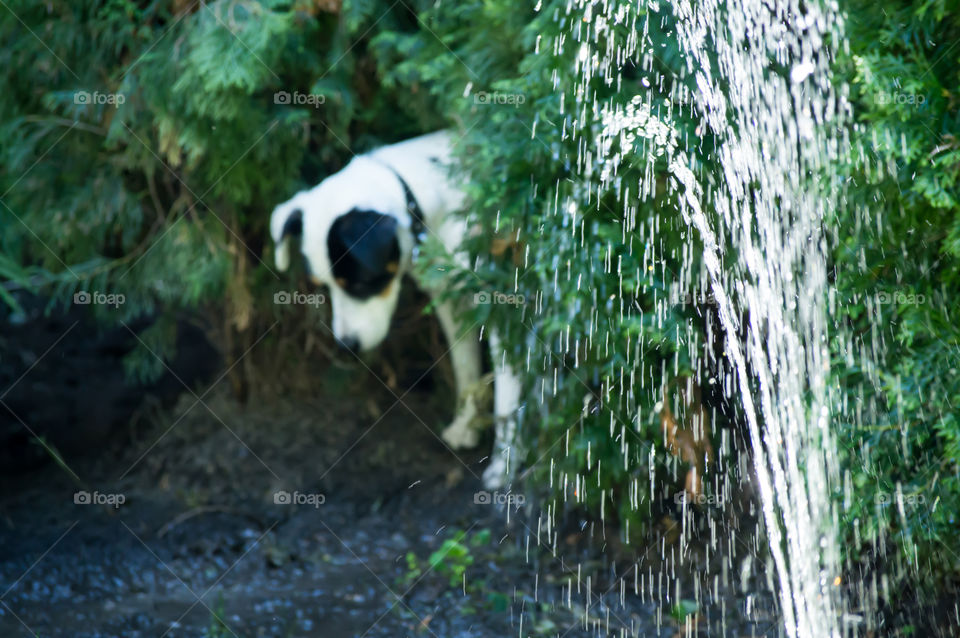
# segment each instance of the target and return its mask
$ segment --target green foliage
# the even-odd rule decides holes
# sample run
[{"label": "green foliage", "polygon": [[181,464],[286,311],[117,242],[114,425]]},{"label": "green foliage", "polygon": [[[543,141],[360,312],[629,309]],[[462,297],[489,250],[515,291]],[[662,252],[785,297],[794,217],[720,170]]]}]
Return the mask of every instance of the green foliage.
[{"label": "green foliage", "polygon": [[677,623],[683,623],[690,616],[697,614],[699,611],[699,604],[695,601],[683,599],[674,604],[670,609],[670,615]]},{"label": "green foliage", "polygon": [[851,179],[850,205],[839,213],[835,268],[840,330],[853,336],[854,353],[835,348],[834,363],[838,386],[846,391],[849,417],[840,427],[847,481],[844,496],[847,529],[857,529],[864,552],[888,543],[897,546],[909,571],[922,570],[931,582],[960,572],[956,530],[960,499],[960,308],[955,292],[960,284],[960,114],[957,107],[960,90],[960,4],[942,0],[917,4],[905,1],[884,2],[882,12],[872,3],[847,2],[850,56],[844,61],[858,124],[858,143],[865,149],[864,160]]},{"label": "green foliage", "polygon": [[439,549],[433,552],[424,563],[411,551],[406,556],[407,571],[400,582],[403,587],[411,587],[432,572],[447,578],[450,588],[468,587],[473,588],[474,584],[466,582],[466,573],[475,561],[473,550],[489,545],[491,534],[487,528],[470,534],[466,531],[453,530],[450,537],[446,538]]},{"label": "green foliage", "polygon": [[[649,507],[651,462],[658,468],[669,458],[662,445],[657,407],[667,377],[688,372],[700,338],[678,306],[663,314],[655,311],[656,301],[668,295],[681,267],[684,223],[668,204],[669,195],[657,178],[665,169],[650,139],[642,138],[626,149],[624,162],[613,172],[602,157],[583,157],[582,145],[593,144],[602,131],[601,114],[589,115],[591,107],[607,101],[625,110],[634,95],[652,95],[651,102],[665,101],[673,86],[648,87],[654,74],[629,65],[609,81],[580,77],[577,59],[582,45],[601,51],[626,41],[636,28],[648,28],[660,54],[648,62],[670,79],[685,76],[667,15],[647,19],[646,3],[622,9],[621,21],[599,36],[583,28],[570,40],[571,25],[584,23],[584,11],[565,2],[523,3],[492,1],[433,5],[420,16],[436,39],[384,33],[372,45],[399,62],[384,74],[387,82],[416,81],[430,86],[442,108],[463,130],[457,153],[469,178],[470,221],[479,229],[467,245],[477,260],[466,270],[434,249],[419,265],[422,275],[452,278],[454,295],[514,295],[524,303],[478,304],[472,319],[499,330],[516,368],[525,372],[528,391],[521,429],[528,454],[525,460],[540,484],[553,484],[553,511],[585,506],[592,514],[635,520],[637,533]],[[682,130],[691,124],[679,117],[671,123]],[[644,184],[647,192],[637,194],[637,184]],[[513,246],[498,252],[497,244]]]},{"label": "green foliage", "polygon": [[204,638],[224,638],[233,633],[223,620],[223,618],[226,614],[224,597],[222,591],[218,593],[215,609],[210,611],[211,618],[209,626],[204,629]]},{"label": "green foliage", "polygon": [[[267,270],[266,286],[282,285],[265,251],[269,210],[296,190],[340,168],[354,153],[440,124],[428,102],[405,86],[377,84],[377,62],[367,44],[378,31],[418,30],[415,17],[401,5],[379,2],[347,5],[342,16],[318,12],[313,2],[219,0],[213,3],[105,1],[84,0],[75,2],[10,2],[0,13],[0,59],[7,71],[0,83],[0,229],[0,296],[6,304],[17,305],[9,291],[25,287],[47,295],[55,306],[69,305],[78,290],[123,295],[125,303],[115,307],[90,306],[90,311],[106,321],[127,321],[140,316],[162,316],[159,325],[143,336],[144,347],[133,352],[126,366],[137,378],[151,378],[163,368],[149,350],[166,357],[175,337],[172,318],[184,310],[202,308],[223,314],[233,330],[243,334],[257,317],[250,270]],[[311,104],[289,104],[275,98],[279,93],[312,95]]]}]

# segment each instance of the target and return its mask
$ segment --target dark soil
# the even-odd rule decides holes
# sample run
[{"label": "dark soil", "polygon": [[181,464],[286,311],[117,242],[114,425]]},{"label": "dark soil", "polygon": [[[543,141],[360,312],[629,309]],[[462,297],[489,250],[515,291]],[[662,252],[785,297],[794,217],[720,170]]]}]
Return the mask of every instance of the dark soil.
[{"label": "dark soil", "polygon": [[[9,459],[0,475],[0,636],[209,636],[436,637],[575,636],[777,635],[770,596],[740,594],[687,559],[688,568],[659,577],[655,560],[638,568],[604,540],[604,527],[566,515],[559,536],[538,535],[536,509],[531,496],[525,507],[508,509],[475,502],[485,461],[482,452],[453,453],[437,436],[450,414],[444,365],[432,369],[429,328],[424,359],[400,370],[391,354],[400,346],[387,343],[383,362],[332,361],[286,382],[283,369],[266,371],[245,405],[236,402],[225,379],[195,363],[182,366],[207,383],[178,388],[180,399],[170,405],[167,379],[150,391],[156,398],[144,404],[144,391],[113,375],[129,343],[119,336],[113,348],[80,347],[40,357],[70,323],[48,329],[35,320],[3,352],[30,351],[3,371],[12,380],[26,374],[10,397],[63,456],[62,464],[9,424],[3,446]],[[715,603],[680,623],[669,615],[678,598],[693,598],[695,583],[715,583]],[[673,530],[653,529],[649,546],[654,558],[679,551]],[[429,558],[460,530],[467,534],[455,550],[431,567]],[[265,339],[257,364],[266,366],[279,342]],[[96,344],[95,332],[83,323],[72,338]],[[56,390],[70,387],[69,402],[58,402]],[[209,346],[195,342],[186,350],[209,353]],[[641,594],[634,594],[634,580],[643,571]],[[283,492],[306,503],[285,505]],[[83,492],[103,504],[77,502]],[[295,387],[286,397],[276,388]]]}]

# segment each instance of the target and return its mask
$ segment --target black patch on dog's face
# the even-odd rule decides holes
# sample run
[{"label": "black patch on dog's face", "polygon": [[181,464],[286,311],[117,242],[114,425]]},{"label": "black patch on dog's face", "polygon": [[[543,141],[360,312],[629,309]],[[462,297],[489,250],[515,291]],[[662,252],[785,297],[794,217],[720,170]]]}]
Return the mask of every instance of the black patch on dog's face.
[{"label": "black patch on dog's face", "polygon": [[354,210],[334,220],[327,237],[328,251],[335,281],[352,297],[362,300],[382,293],[396,276],[399,268],[400,250],[397,234],[397,222],[395,218],[372,211]]}]

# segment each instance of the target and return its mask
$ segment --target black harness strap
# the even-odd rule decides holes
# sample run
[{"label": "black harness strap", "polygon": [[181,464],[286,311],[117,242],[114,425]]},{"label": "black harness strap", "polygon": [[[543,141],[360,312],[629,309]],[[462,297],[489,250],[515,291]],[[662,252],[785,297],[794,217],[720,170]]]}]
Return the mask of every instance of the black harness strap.
[{"label": "black harness strap", "polygon": [[405,198],[407,211],[411,219],[411,225],[410,229],[414,238],[415,244],[420,244],[426,237],[426,229],[423,211],[407,183],[395,169],[385,163],[381,164],[387,168],[395,175],[403,190]]}]

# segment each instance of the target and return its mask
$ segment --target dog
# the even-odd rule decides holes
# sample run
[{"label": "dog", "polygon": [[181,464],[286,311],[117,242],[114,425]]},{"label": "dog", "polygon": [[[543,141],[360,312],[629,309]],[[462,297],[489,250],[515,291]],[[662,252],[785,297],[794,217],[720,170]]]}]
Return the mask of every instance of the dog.
[{"label": "dog", "polygon": [[679,408],[676,412],[680,419],[675,414],[667,385],[664,385],[662,406],[660,414],[661,428],[669,452],[679,458],[690,467],[685,477],[684,491],[695,503],[704,497],[703,478],[709,465],[713,464],[714,451],[710,440],[712,432],[708,413],[701,399],[701,390],[692,377],[681,377],[676,380],[675,386],[676,404]]},{"label": "dog", "polygon": [[[470,266],[460,247],[468,229],[465,219],[457,214],[465,203],[464,193],[453,181],[452,141],[448,132],[442,131],[380,148],[353,158],[346,167],[273,209],[269,228],[276,245],[275,264],[282,272],[290,266],[291,243],[297,240],[312,282],[329,288],[333,337],[342,348],[357,353],[373,350],[386,337],[398,302],[402,276],[410,274],[421,243],[432,234],[465,268]],[[478,444],[481,417],[478,394],[482,382],[480,331],[461,324],[457,304],[442,300],[434,308],[449,348],[458,398],[454,420],[442,431],[442,439],[453,449],[473,448]],[[489,332],[493,366],[495,442],[489,465],[482,476],[486,489],[497,489],[509,482],[516,459],[516,426],[520,397],[520,380],[506,361],[496,333]],[[444,290],[416,282],[432,298]]]}]

